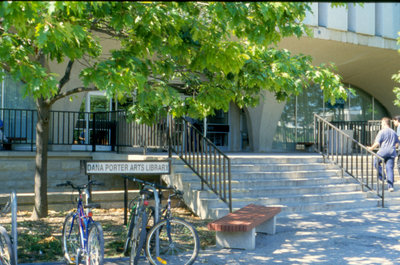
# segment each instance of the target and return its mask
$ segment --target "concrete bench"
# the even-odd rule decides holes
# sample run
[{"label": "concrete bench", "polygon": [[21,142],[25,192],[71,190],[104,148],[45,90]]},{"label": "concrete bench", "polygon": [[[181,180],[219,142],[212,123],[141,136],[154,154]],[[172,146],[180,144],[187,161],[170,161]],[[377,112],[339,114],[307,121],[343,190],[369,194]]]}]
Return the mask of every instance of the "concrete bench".
[{"label": "concrete bench", "polygon": [[255,236],[256,232],[275,234],[276,216],[282,209],[279,207],[268,207],[252,204],[250,204],[238,210],[212,222],[208,224],[208,229],[216,231],[216,243],[218,247],[225,248],[238,248],[251,250],[255,248]]}]

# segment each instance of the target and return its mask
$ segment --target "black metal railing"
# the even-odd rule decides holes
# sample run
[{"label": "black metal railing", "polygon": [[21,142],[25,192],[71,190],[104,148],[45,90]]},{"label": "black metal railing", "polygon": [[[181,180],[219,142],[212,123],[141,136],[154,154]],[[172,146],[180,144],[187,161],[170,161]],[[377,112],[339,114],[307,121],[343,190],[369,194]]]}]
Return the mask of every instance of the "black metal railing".
[{"label": "black metal railing", "polygon": [[351,131],[353,138],[363,145],[368,146],[372,145],[377,134],[381,128],[381,120],[370,120],[368,121],[332,121],[331,123],[335,126],[341,130],[347,131]]},{"label": "black metal railing", "polygon": [[2,134],[2,138],[0,140],[5,148],[11,150],[11,144],[19,144],[30,145],[31,152],[35,143],[36,132],[37,112],[36,110],[16,109],[0,109],[0,118],[3,122]]},{"label": "black metal railing", "polygon": [[[146,153],[146,149],[151,148],[167,150],[173,150],[201,179],[202,188],[206,185],[223,201],[228,204],[230,211],[232,211],[230,159],[196,128],[191,123],[184,119],[170,119],[169,124],[166,118],[159,118],[158,122],[150,126],[134,122],[129,120],[125,111],[95,112],[50,111],[49,145],[92,145],[91,151],[96,151],[97,145],[110,146],[112,151],[120,147],[134,147],[143,148],[143,152]],[[8,139],[7,144],[29,144],[32,152],[36,141],[37,110],[0,109],[0,114],[4,124],[3,133]]]},{"label": "black metal railing", "polygon": [[365,188],[377,194],[381,199],[381,204],[384,208],[384,181],[380,182],[377,170],[375,166],[376,163],[381,163],[383,173],[385,174],[385,160],[375,153],[367,149],[366,146],[359,142],[350,135],[327,121],[319,115],[314,114],[314,145],[315,151],[321,154],[324,158],[324,160],[328,160],[341,167],[343,173],[345,172],[351,176],[360,183],[363,191]]},{"label": "black metal railing", "polygon": [[170,119],[170,143],[172,149],[197,176],[201,179],[202,189],[204,189],[204,184],[208,186],[218,197],[228,205],[230,212],[232,212],[231,178],[231,162],[228,156],[224,154],[221,150],[188,121],[183,118],[181,119]]},{"label": "black metal railing", "polygon": [[126,112],[118,112],[116,117],[117,129],[117,138],[116,145],[119,147],[142,147],[145,154],[148,148],[168,150],[167,131],[167,118],[159,118],[157,122],[150,126],[149,125],[141,124],[134,122],[128,122],[127,116]]},{"label": "black metal railing", "polygon": [[[161,119],[155,124],[150,126],[129,121],[125,111],[95,112],[52,111],[50,113],[49,137],[48,141],[49,145],[87,145],[92,146],[92,151],[96,151],[96,145],[110,146],[112,151],[117,147],[136,147],[143,148],[145,153],[146,148],[161,148],[167,151],[167,136],[166,119]],[[32,152],[36,142],[37,110],[11,109],[0,109],[0,118],[3,122],[3,137],[2,141],[5,145],[18,144],[29,145]]]}]

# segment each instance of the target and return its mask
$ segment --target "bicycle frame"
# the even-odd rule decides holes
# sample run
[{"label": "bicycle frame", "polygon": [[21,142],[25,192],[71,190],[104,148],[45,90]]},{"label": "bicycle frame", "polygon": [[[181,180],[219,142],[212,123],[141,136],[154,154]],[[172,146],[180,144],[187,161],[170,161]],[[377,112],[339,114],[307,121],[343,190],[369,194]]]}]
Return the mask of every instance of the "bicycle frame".
[{"label": "bicycle frame", "polygon": [[[78,220],[79,229],[80,233],[80,242],[81,247],[78,251],[78,256],[83,253],[81,253],[81,251],[85,252],[82,254],[87,254],[88,252],[88,237],[90,225],[94,222],[92,218],[92,214],[90,210],[91,209],[85,209],[83,206],[82,193],[79,189],[79,197],[77,206],[77,210],[73,216],[73,220],[71,224],[68,236],[68,238],[71,234],[75,221]],[[89,197],[87,192],[87,194],[87,201]],[[84,211],[86,210],[87,212]]]}]

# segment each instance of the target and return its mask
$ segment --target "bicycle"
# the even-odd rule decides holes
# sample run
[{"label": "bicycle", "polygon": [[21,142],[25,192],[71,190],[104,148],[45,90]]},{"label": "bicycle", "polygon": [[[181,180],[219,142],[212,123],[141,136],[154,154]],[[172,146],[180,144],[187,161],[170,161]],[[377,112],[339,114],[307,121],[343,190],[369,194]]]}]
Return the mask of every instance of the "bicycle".
[{"label": "bicycle", "polygon": [[200,243],[198,234],[195,228],[189,223],[183,219],[172,216],[171,207],[171,198],[175,196],[182,199],[183,193],[174,187],[166,187],[174,192],[168,196],[167,204],[162,212],[163,219],[154,225],[148,233],[145,246],[146,256],[151,264],[184,264],[186,265],[193,264],[197,257],[200,247]]},{"label": "bicycle", "polygon": [[[13,246],[11,242],[11,240],[8,234],[6,229],[2,226],[0,224],[0,264],[3,265],[12,265],[16,264],[16,262],[14,256]],[[7,212],[10,210],[10,201],[8,201],[5,205],[1,210],[1,215],[5,214]]]},{"label": "bicycle", "polygon": [[128,208],[130,209],[130,213],[127,225],[127,234],[123,252],[126,257],[130,249],[130,265],[136,265],[142,256],[142,251],[144,246],[146,234],[150,227],[152,221],[154,225],[155,211],[154,207],[149,206],[149,200],[155,199],[154,194],[158,192],[154,190],[154,184],[143,180],[137,179],[133,177],[124,177],[141,184],[139,195],[130,201]]},{"label": "bicycle", "polygon": [[[62,244],[65,261],[70,264],[74,263],[78,265],[84,257],[86,265],[103,265],[104,259],[104,240],[103,231],[101,225],[93,220],[92,216],[93,216],[91,209],[101,207],[97,204],[89,203],[90,199],[90,194],[89,190],[92,185],[103,185],[92,180],[86,184],[80,185],[76,185],[69,181],[56,185],[57,187],[66,186],[71,186],[73,189],[78,191],[77,208],[66,216],[63,226],[62,235]],[[85,194],[85,205],[83,202],[83,191]]]},{"label": "bicycle", "polygon": [[[140,256],[141,249],[145,240],[145,255],[151,264],[192,264],[197,257],[200,246],[198,234],[194,227],[183,219],[172,217],[171,206],[171,198],[176,196],[181,198],[184,193],[173,187],[168,187],[140,180],[130,177],[129,179],[143,184],[142,190],[150,189],[152,192],[151,194],[147,193],[148,196],[155,199],[155,206],[153,210],[155,224],[147,233],[147,222],[149,214],[141,214],[142,221],[141,225],[135,225],[136,229],[140,230],[140,233],[136,234],[137,238],[135,239],[138,243],[135,251],[131,251],[130,261],[130,265],[135,264]],[[167,204],[163,210],[159,211],[160,202],[162,199],[162,189],[172,190],[173,192],[169,194]],[[161,215],[163,220],[159,221],[158,215]]]}]

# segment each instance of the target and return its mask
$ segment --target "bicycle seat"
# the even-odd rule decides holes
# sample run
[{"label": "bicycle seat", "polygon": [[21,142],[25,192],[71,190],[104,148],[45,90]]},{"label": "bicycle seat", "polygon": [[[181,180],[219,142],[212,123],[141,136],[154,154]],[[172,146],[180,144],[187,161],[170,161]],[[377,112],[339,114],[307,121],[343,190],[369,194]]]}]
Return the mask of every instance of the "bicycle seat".
[{"label": "bicycle seat", "polygon": [[101,208],[101,205],[97,203],[89,203],[83,206],[86,208]]}]

